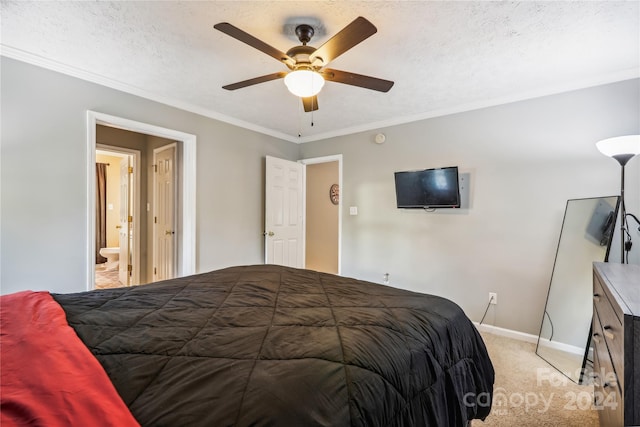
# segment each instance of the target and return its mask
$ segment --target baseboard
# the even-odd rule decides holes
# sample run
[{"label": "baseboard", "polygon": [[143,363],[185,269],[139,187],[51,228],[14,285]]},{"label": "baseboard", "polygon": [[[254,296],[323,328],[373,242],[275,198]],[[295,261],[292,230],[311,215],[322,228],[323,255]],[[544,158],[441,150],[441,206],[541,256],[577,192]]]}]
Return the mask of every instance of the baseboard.
[{"label": "baseboard", "polygon": [[[490,333],[497,335],[522,341],[537,344],[538,342],[538,336],[521,332],[498,327],[491,325],[480,324],[476,322],[473,322],[476,327],[479,331]],[[571,345],[550,341],[543,339],[545,346],[555,349],[579,355],[584,355],[584,348],[578,347]]]},{"label": "baseboard", "polygon": [[492,325],[480,324],[477,322],[473,322],[477,329],[482,332],[492,333],[492,334],[514,339],[535,344],[538,342],[538,336],[521,332],[498,327]]},{"label": "baseboard", "polygon": [[541,346],[550,348],[582,356],[585,350],[586,349],[572,345],[551,341],[547,339],[541,339],[540,342]]}]

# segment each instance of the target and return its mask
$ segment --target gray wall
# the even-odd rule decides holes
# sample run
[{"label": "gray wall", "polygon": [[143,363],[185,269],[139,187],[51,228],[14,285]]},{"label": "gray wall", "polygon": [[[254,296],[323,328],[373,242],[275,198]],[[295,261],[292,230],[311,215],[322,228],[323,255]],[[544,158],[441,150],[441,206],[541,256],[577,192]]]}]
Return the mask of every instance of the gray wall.
[{"label": "gray wall", "polygon": [[[379,130],[387,135],[383,146],[372,142],[377,130],[302,145],[302,158],[343,154],[343,241],[343,274],[382,282],[384,273],[390,273],[390,283],[395,286],[447,297],[458,303],[472,319],[479,322],[487,305],[489,292],[498,292],[498,304],[489,310],[485,323],[538,335],[567,199],[619,194],[620,167],[617,162],[600,154],[594,145],[598,140],[614,136],[640,133],[640,80],[614,84],[411,123]],[[432,212],[400,210],[395,207],[393,171],[454,165],[471,175],[470,208]],[[640,213],[640,159],[639,155],[627,165],[627,207],[629,212]],[[634,263],[640,263],[640,235],[634,226]],[[358,216],[349,216],[349,206],[358,206]],[[612,259],[619,260],[619,249],[615,242]]]},{"label": "gray wall", "polygon": [[0,285],[2,294],[28,289],[67,292],[86,290],[86,219],[87,191],[86,112],[91,110],[197,135],[197,195],[196,200],[197,272],[237,264],[263,262],[264,155],[269,155],[292,160],[299,158],[298,145],[244,129],[7,58],[1,56],[1,164]]},{"label": "gray wall", "polygon": [[[640,133],[640,82],[635,80],[381,129],[388,138],[383,146],[373,143],[374,131],[297,145],[77,79],[1,57],[2,84],[0,274],[2,294],[30,288],[69,292],[85,290],[86,212],[86,110],[92,110],[197,135],[197,272],[231,265],[263,262],[264,155],[294,160],[343,153],[343,275],[381,282],[388,271],[393,286],[441,295],[456,301],[474,321],[480,320],[491,292],[498,292],[498,305],[491,308],[484,323],[533,334],[538,332],[567,199],[618,194],[620,165],[597,152],[594,142],[612,136]],[[471,176],[470,208],[429,213],[395,209],[393,171],[455,164]],[[635,158],[627,166],[627,211],[640,214],[640,158]],[[640,263],[640,235],[634,230],[633,263]],[[359,207],[359,216],[348,215],[349,206]]]}]

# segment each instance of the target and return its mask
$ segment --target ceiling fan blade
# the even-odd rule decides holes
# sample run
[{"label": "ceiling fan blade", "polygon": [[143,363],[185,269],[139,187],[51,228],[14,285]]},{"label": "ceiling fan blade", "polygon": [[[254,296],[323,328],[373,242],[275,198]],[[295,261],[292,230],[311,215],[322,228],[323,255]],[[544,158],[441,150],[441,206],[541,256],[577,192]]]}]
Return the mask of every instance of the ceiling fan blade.
[{"label": "ceiling fan blade", "polygon": [[283,78],[288,74],[285,72],[278,72],[258,77],[231,84],[224,86],[223,85],[223,89],[230,90],[234,90],[261,83]]},{"label": "ceiling fan blade", "polygon": [[317,96],[313,95],[315,96],[309,97],[305,97],[301,98],[305,112],[309,112],[313,111],[318,110],[318,107]]},{"label": "ceiling fan blade", "polygon": [[359,74],[343,71],[332,69],[328,69],[324,68],[320,72],[325,80],[335,82],[351,85],[382,92],[388,92],[395,83],[392,81],[386,80]]},{"label": "ceiling fan blade", "polygon": [[284,63],[291,68],[295,65],[295,61],[285,53],[273,47],[251,35],[227,22],[223,22],[214,25],[214,28],[238,40],[263,52],[279,61]]},{"label": "ceiling fan blade", "polygon": [[358,44],[377,32],[377,28],[373,24],[363,17],[358,17],[343,29],[326,42],[309,56],[312,63],[316,58],[320,58],[325,65],[336,58],[340,55]]}]

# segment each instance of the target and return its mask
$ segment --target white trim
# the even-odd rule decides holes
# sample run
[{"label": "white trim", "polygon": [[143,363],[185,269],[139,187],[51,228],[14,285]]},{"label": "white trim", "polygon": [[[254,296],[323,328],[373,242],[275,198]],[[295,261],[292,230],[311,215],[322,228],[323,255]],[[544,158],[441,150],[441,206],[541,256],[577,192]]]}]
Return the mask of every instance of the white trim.
[{"label": "white trim", "polygon": [[87,156],[86,183],[87,205],[86,227],[87,233],[85,253],[86,259],[85,265],[86,267],[86,291],[94,289],[95,285],[95,230],[96,226],[95,222],[95,212],[96,200],[95,181],[90,178],[95,175],[96,151],[96,128],[95,121],[88,113],[87,118]]},{"label": "white trim", "polygon": [[294,143],[304,143],[392,126],[399,125],[432,118],[490,107],[597,86],[622,81],[638,78],[640,74],[637,68],[608,73],[588,79],[576,80],[569,86],[552,86],[521,93],[515,93],[505,97],[497,98],[419,114],[374,122],[305,137],[300,137],[260,126],[208,109],[187,103],[183,101],[149,92],[122,82],[94,73],[74,67],[25,51],[0,44],[0,55],[78,78],[135,95],[230,124]]},{"label": "white trim", "polygon": [[540,346],[569,353],[578,355],[583,356],[585,349],[572,345],[549,340],[541,337],[539,345]]},{"label": "white trim", "polygon": [[182,255],[178,267],[177,276],[185,276],[196,273],[196,145],[197,140],[195,135],[93,111],[87,110],[87,226],[87,237],[86,260],[87,272],[86,277],[88,290],[92,288],[95,275],[95,265],[92,256],[95,250],[95,214],[95,186],[93,181],[88,177],[93,176],[95,167],[96,131],[96,125],[100,124],[136,132],[183,142],[182,214]]},{"label": "white trim", "polygon": [[338,129],[323,133],[300,137],[294,140],[288,139],[293,142],[303,143],[321,140],[363,132],[435,118],[514,103],[588,88],[608,84],[634,79],[640,77],[640,71],[636,68],[609,73],[592,78],[574,81],[571,85],[545,87],[525,92],[514,93],[507,96],[463,104],[447,108],[443,108],[408,116],[397,117],[390,119],[371,122],[360,125]]},{"label": "white trim", "polygon": [[195,105],[170,97],[164,96],[144,90],[138,87],[85,70],[71,66],[4,45],[0,45],[0,55],[64,74],[107,87],[138,96],[167,105],[247,129],[263,134],[286,140],[290,142],[298,142],[299,137],[287,134],[232,117],[218,112]]},{"label": "white trim", "polygon": [[307,170],[306,165],[299,161],[297,162],[302,165],[302,216],[302,268],[306,268],[306,245],[307,211]]},{"label": "white trim", "polygon": [[[181,264],[179,266],[179,273],[184,276],[196,273],[196,259],[197,255],[196,248],[196,192],[197,188],[196,173],[196,135],[189,135],[189,139],[182,139],[183,144],[182,159],[182,191],[181,195],[182,199],[182,230],[183,240],[181,248],[182,252]],[[188,240],[184,238],[188,235]]]},{"label": "white trim", "polygon": [[[343,172],[343,158],[342,154],[333,155],[299,160],[305,167],[305,189],[304,194],[305,200],[303,204],[305,211],[304,210],[305,224],[306,222],[306,166],[312,164],[326,163],[336,161],[338,162],[338,182],[340,193],[338,208],[338,275],[341,275],[342,269],[342,239],[343,195],[343,178],[342,180]],[[306,246],[306,239],[305,244]]]},{"label": "white trim", "polygon": [[141,181],[140,166],[141,152],[138,150],[113,146],[102,144],[96,142],[96,150],[117,154],[121,157],[128,156],[132,157],[134,176],[134,190],[133,222],[135,225],[133,243],[133,274],[130,285],[136,285],[140,284],[140,271],[141,267],[140,260],[140,234],[141,214],[140,207]]},{"label": "white trim", "polygon": [[[538,336],[517,331],[502,328],[491,325],[481,324],[473,322],[476,327],[479,331],[514,339],[521,341],[537,344],[538,342]],[[562,343],[551,341],[547,339],[539,339],[544,346],[574,354],[580,355],[584,355],[584,348]]]},{"label": "white trim", "polygon": [[526,333],[521,332],[498,327],[492,325],[480,324],[476,322],[473,322],[477,329],[482,332],[486,332],[501,336],[535,344],[538,340],[538,336]]}]

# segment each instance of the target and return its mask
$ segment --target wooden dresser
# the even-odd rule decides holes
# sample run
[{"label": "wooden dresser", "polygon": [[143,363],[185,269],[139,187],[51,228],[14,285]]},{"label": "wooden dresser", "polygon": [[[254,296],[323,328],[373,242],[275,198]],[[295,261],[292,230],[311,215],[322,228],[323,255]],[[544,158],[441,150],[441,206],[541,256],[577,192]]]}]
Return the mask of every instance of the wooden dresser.
[{"label": "wooden dresser", "polygon": [[600,426],[640,426],[640,265],[628,265],[616,263],[607,263],[595,262],[593,276],[594,309],[592,331],[592,339],[594,350],[594,405],[599,408]]}]

